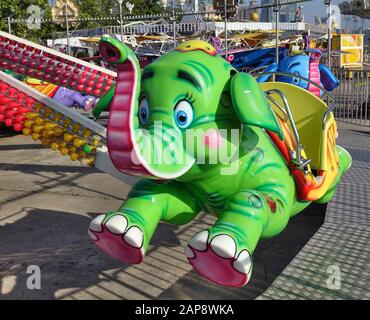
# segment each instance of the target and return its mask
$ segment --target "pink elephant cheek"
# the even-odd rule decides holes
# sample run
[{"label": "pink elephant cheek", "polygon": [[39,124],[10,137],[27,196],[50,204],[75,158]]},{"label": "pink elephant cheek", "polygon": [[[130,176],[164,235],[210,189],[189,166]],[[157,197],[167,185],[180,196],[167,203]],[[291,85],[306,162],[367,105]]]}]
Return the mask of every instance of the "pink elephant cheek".
[{"label": "pink elephant cheek", "polygon": [[217,149],[221,148],[222,144],[222,138],[220,134],[217,130],[209,130],[205,135],[205,145],[212,149]]}]

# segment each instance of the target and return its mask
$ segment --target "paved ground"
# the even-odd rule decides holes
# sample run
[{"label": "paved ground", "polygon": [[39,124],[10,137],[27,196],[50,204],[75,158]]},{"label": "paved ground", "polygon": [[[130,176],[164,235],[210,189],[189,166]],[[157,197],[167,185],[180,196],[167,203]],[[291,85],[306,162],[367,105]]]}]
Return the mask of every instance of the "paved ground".
[{"label": "paved ground", "polygon": [[[357,127],[356,133],[345,131],[340,132],[339,143],[349,151],[353,158],[353,164],[351,170],[347,173],[339,186],[335,197],[328,207],[325,223],[286,269],[262,296],[262,298],[271,299],[282,298],[287,299],[291,298],[314,299],[370,299],[370,154],[370,134],[361,134],[357,132],[366,130]],[[327,284],[330,275],[338,269],[340,272],[341,284],[339,290],[329,290]],[[341,124],[341,128],[349,126]]]},{"label": "paved ground", "polygon": [[[329,205],[326,221],[323,227],[325,207],[313,206],[292,220],[284,233],[271,241],[262,241],[254,256],[255,264],[253,279],[249,285],[241,289],[231,289],[215,286],[205,281],[192,271],[183,254],[183,248],[192,235],[211,224],[215,220],[208,216],[200,216],[197,221],[180,228],[163,224],[159,227],[144,263],[137,266],[127,266],[116,262],[103,254],[90,242],[86,232],[90,219],[101,213],[117,209],[127,194],[129,187],[104,174],[88,168],[83,168],[36,144],[28,138],[21,136],[0,138],[0,299],[234,299],[319,298],[370,298],[369,275],[370,185],[370,136],[343,131],[339,142],[348,147],[355,160],[352,170],[344,178],[335,201]],[[26,285],[28,276],[27,267],[31,265],[40,266],[42,274],[41,290],[29,290]],[[327,268],[333,265],[339,265],[343,284],[339,290],[328,290],[327,285]]]}]

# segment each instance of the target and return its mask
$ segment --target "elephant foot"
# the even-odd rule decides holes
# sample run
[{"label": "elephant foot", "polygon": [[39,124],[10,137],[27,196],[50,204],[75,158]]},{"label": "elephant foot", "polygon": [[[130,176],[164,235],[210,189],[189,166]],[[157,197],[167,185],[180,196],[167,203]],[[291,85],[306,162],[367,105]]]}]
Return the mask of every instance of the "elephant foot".
[{"label": "elephant foot", "polygon": [[107,254],[118,261],[129,264],[138,264],[142,262],[145,251],[143,247],[144,238],[143,231],[137,226],[133,225],[129,226],[127,218],[120,213],[114,213],[116,214],[101,215],[92,220],[89,227],[88,232],[89,235],[97,246]]},{"label": "elephant foot", "polygon": [[244,249],[238,252],[237,243],[231,236],[224,234],[217,234],[210,239],[210,231],[204,230],[194,236],[185,249],[185,253],[190,263],[196,271],[209,280],[219,285],[234,287],[241,287],[245,285],[249,282],[252,271],[252,257],[248,250]]}]

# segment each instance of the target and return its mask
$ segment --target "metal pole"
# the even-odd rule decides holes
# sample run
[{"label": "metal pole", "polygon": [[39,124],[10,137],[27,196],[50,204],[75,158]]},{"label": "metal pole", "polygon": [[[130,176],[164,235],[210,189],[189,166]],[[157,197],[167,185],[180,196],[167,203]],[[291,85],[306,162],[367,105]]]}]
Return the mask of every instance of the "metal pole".
[{"label": "metal pole", "polygon": [[330,69],[331,65],[331,47],[332,49],[331,40],[331,35],[332,21],[331,16],[332,18],[332,5],[330,0],[330,3],[328,7],[329,11],[328,16],[328,24],[329,22],[328,29],[328,66]]},{"label": "metal pole", "polygon": [[279,11],[276,11],[276,62],[278,65],[279,61],[279,31],[278,27],[279,23]]},{"label": "metal pole", "polygon": [[278,26],[279,26],[280,13],[279,12],[280,8],[280,4],[279,0],[275,0],[275,5],[273,9],[274,12],[275,10],[276,16],[276,25],[275,29],[276,45],[276,62],[278,65],[279,61],[279,30]]},{"label": "metal pole", "polygon": [[227,9],[227,0],[224,0],[224,4],[225,18],[225,49],[225,58],[227,61],[228,57],[228,32],[227,28],[228,24]]},{"label": "metal pole", "polygon": [[12,18],[8,17],[8,30],[9,34],[12,34],[12,24],[11,19]]},{"label": "metal pole", "polygon": [[65,21],[66,25],[67,39],[67,54],[70,55],[71,55],[70,37],[69,31],[69,27],[68,12],[68,7],[66,2],[65,7]]},{"label": "metal pole", "polygon": [[347,32],[349,35],[350,31],[349,32],[350,25],[350,18],[348,15],[347,22]]},{"label": "metal pole", "polygon": [[194,11],[195,13],[199,12],[199,0],[194,0]]},{"label": "metal pole", "polygon": [[172,3],[172,11],[173,27],[173,36],[174,48],[175,50],[177,46],[177,42],[176,27],[176,18],[175,13],[174,0],[170,3]]},{"label": "metal pole", "polygon": [[123,42],[123,16],[122,3],[124,2],[120,1],[119,2],[120,19],[120,30],[121,38],[121,42]]}]

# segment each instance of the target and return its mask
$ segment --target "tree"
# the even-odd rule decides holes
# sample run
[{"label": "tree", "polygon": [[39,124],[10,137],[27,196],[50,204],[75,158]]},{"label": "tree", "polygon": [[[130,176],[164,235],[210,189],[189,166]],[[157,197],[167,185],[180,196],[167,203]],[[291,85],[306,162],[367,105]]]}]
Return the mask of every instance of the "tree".
[{"label": "tree", "polygon": [[[118,0],[81,0],[78,1],[80,12],[80,18],[90,18],[110,16],[112,15],[112,10],[117,16],[117,20],[119,19],[118,12]],[[132,14],[134,15],[153,14],[157,13],[162,12],[162,8],[160,6],[157,1],[139,0],[129,0],[127,1],[135,5]],[[107,21],[93,22],[81,23],[81,27],[80,25],[79,28],[91,28],[99,26],[113,25],[117,25],[116,21],[109,20]],[[125,5],[126,1],[125,0],[122,7],[124,15],[129,15],[129,12]]]},{"label": "tree", "polygon": [[[51,8],[48,0],[0,0],[0,30],[4,31],[8,31],[8,17],[15,19],[26,19],[30,17],[27,13],[27,8],[31,5],[38,5],[44,12],[43,19],[51,19]],[[77,0],[77,4],[79,9],[79,19],[86,19],[112,16],[111,10],[119,5],[117,0]],[[42,42],[47,39],[51,38],[53,32],[62,31],[66,31],[62,27],[55,23],[51,22],[42,23],[40,30],[29,30],[24,22],[12,23],[12,32],[16,35],[32,41]],[[158,3],[154,0],[149,1],[145,0],[127,0],[135,5],[132,14],[134,15],[153,14],[161,12],[163,10]],[[110,25],[118,25],[116,20],[103,20],[101,21],[89,21],[79,22],[75,27],[79,29],[95,28]],[[124,2],[123,7],[123,11],[125,15],[129,14]],[[117,21],[120,18],[117,15]]]},{"label": "tree", "polygon": [[[51,19],[51,8],[49,5],[47,0],[7,0],[5,1],[0,1],[0,30],[4,31],[8,31],[8,17],[15,19],[29,19],[31,15],[30,13],[27,13],[27,8],[32,5],[39,6],[43,13],[42,18],[45,19]],[[36,41],[40,42],[42,38],[43,39],[50,37],[51,33],[55,31],[62,30],[59,26],[53,23],[42,23],[40,29],[29,29],[24,21],[17,23],[12,23],[11,25],[12,33],[20,37],[25,38],[32,41]]]}]

